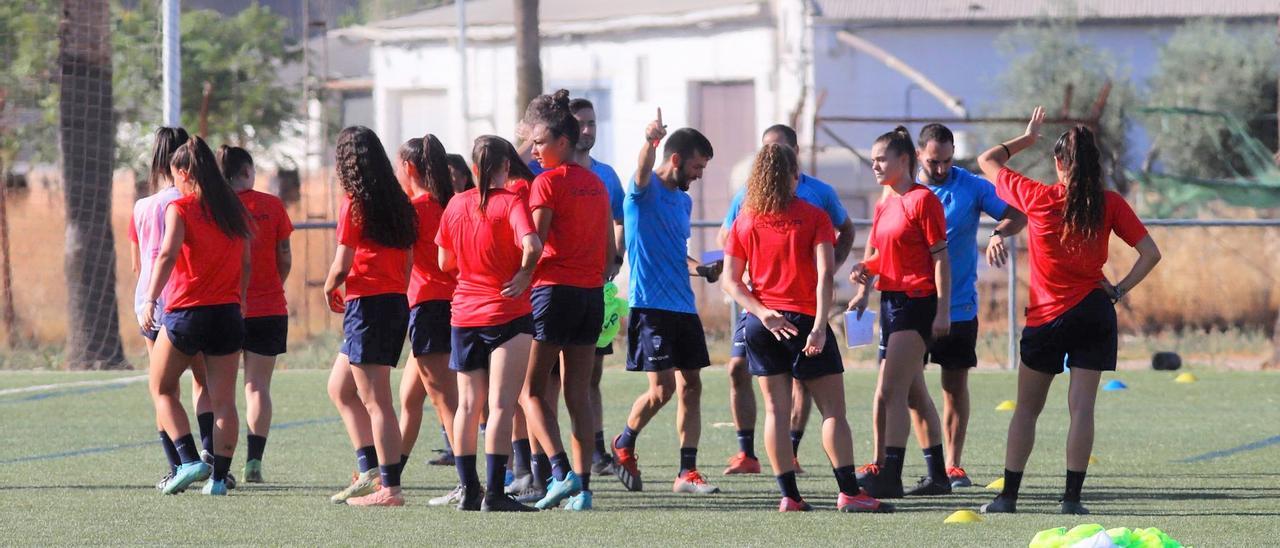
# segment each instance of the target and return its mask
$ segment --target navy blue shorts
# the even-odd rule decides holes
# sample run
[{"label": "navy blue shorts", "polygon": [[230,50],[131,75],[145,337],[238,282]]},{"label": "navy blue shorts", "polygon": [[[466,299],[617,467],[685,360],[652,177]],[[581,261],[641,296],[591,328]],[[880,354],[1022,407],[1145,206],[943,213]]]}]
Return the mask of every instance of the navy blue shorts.
[{"label": "navy blue shorts", "polygon": [[244,319],[245,332],[243,350],[264,356],[275,356],[285,353],[287,347],[288,315],[278,315],[249,318]]},{"label": "navy blue shorts", "polygon": [[534,322],[531,316],[526,315],[506,323],[494,326],[476,327],[451,327],[451,353],[449,366],[452,371],[475,371],[489,368],[491,355],[494,350],[521,334],[534,334]]},{"label": "navy blue shorts", "polygon": [[977,367],[976,347],[978,332],[978,319],[966,321],[952,322],[947,336],[932,341],[926,355],[926,363],[936,363],[944,369],[965,369]]},{"label": "navy blue shorts", "polygon": [[419,303],[413,306],[410,312],[409,329],[409,334],[412,350],[412,355],[416,357],[434,353],[451,353],[451,343],[452,331],[451,324],[451,302],[447,300],[431,300]]},{"label": "navy blue shorts", "polygon": [[880,359],[884,359],[890,334],[902,331],[917,331],[928,345],[932,336],[932,326],[937,310],[937,295],[921,297],[909,297],[905,292],[881,292],[880,315],[879,314],[881,333],[879,352]]},{"label": "navy blue shorts", "polygon": [[220,356],[237,353],[241,350],[245,327],[239,304],[200,306],[170,310],[163,315],[162,323],[169,339],[177,350],[187,355],[203,353],[210,356]]},{"label": "navy blue shorts", "polygon": [[710,365],[704,330],[698,315],[655,309],[631,308],[628,329],[628,348],[627,371],[659,372],[674,368],[685,370],[699,369]]},{"label": "navy blue shorts", "polygon": [[1112,371],[1116,369],[1118,342],[1117,320],[1114,305],[1104,290],[1098,289],[1088,294],[1082,301],[1053,320],[1041,326],[1024,328],[1020,343],[1022,364],[1034,370],[1053,375],[1063,372],[1063,366],[1096,371]]},{"label": "navy blue shorts", "polygon": [[746,324],[745,319],[749,314],[744,310],[738,317],[735,324],[730,354],[731,358],[747,358],[747,352],[745,326]]},{"label": "navy blue shorts", "polygon": [[[148,330],[144,328],[140,327],[139,330],[141,335],[154,343],[157,339],[159,333],[159,329],[153,330]],[[162,325],[164,319],[158,318],[154,321],[156,321],[157,325]]]},{"label": "navy blue shorts", "polygon": [[602,329],[604,318],[603,287],[584,288],[562,285],[548,285],[534,288],[531,293],[532,311],[535,340],[557,346],[590,346],[595,347]]},{"label": "navy blue shorts", "polygon": [[744,319],[748,369],[753,376],[765,376],[789,374],[795,379],[806,380],[844,372],[836,336],[829,326],[826,327],[827,335],[822,351],[816,356],[810,357],[802,353],[808,334],[814,327],[815,317],[803,314],[784,311],[780,313],[800,331],[797,336],[779,341],[774,336],[754,314],[748,314]]},{"label": "navy blue shorts", "polygon": [[397,367],[404,345],[409,313],[406,295],[397,293],[360,297],[347,301],[343,324],[344,338],[340,351],[348,357],[352,365],[380,365]]}]

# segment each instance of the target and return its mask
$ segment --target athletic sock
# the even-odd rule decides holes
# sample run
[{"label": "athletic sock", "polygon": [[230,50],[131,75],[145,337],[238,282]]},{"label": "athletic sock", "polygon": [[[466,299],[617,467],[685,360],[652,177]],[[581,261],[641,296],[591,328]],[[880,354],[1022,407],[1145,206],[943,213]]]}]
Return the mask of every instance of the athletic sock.
[{"label": "athletic sock", "polygon": [[504,491],[504,482],[507,463],[509,459],[509,455],[491,454],[486,454],[486,493],[490,496],[496,497],[501,496]]},{"label": "athletic sock", "polygon": [[1086,471],[1077,471],[1067,470],[1066,475],[1066,485],[1063,497],[1063,502],[1080,502],[1083,484],[1085,480]]},{"label": "athletic sock", "polygon": [[901,480],[905,455],[905,447],[891,447],[885,446],[885,453],[883,473],[884,477],[895,478],[899,481]]},{"label": "athletic sock", "polygon": [[551,476],[551,466],[549,458],[544,453],[536,453],[532,455],[532,470],[535,487],[542,489],[546,488],[547,479]]},{"label": "athletic sock", "polygon": [[796,474],[793,470],[776,476],[776,480],[783,496],[797,501],[801,500],[797,484]]},{"label": "athletic sock", "polygon": [[356,451],[356,457],[357,467],[360,473],[364,473],[378,466],[378,458],[375,446],[370,445],[361,448]]},{"label": "athletic sock", "polygon": [[444,455],[451,457],[454,455],[453,452],[447,431],[442,425],[440,430],[444,445]]},{"label": "athletic sock", "polygon": [[407,465],[410,459],[410,456],[406,454],[402,454],[399,464],[400,470],[402,474]]},{"label": "athletic sock", "polygon": [[853,465],[837,468],[833,470],[840,492],[849,496],[855,496],[859,494],[860,490],[856,477],[856,471]]},{"label": "athletic sock", "polygon": [[581,491],[589,491],[590,487],[591,473],[588,471],[580,475],[581,487]]},{"label": "athletic sock", "polygon": [[197,419],[202,448],[209,453],[213,454],[213,441],[215,417],[214,413],[210,412],[197,414]]},{"label": "athletic sock", "polygon": [[568,473],[572,471],[570,463],[566,453],[562,452],[550,457],[552,475],[556,481],[564,481]]},{"label": "athletic sock", "polygon": [[680,469],[677,477],[683,477],[685,473],[692,470],[696,470],[697,453],[698,449],[696,447],[688,448],[681,447],[679,453],[679,457]]},{"label": "athletic sock", "polygon": [[1004,486],[999,496],[1008,499],[1013,500],[1017,499],[1020,486],[1023,476],[1023,472],[1015,472],[1006,468],[1004,471]]},{"label": "athletic sock", "polygon": [[232,461],[232,456],[223,456],[214,454],[214,463],[212,475],[212,479],[215,481],[225,481],[227,475],[230,469]]},{"label": "athletic sock", "polygon": [[464,486],[464,492],[467,499],[474,500],[479,496],[481,488],[476,468],[477,455],[455,455],[455,462],[460,484]]},{"label": "athletic sock", "polygon": [[247,437],[247,460],[262,460],[265,450],[267,439],[265,436],[260,436],[249,434]]},{"label": "athletic sock", "polygon": [[798,456],[798,448],[801,442],[804,435],[804,430],[790,430],[790,436],[793,448],[793,454]]},{"label": "athletic sock", "polygon": [[174,445],[182,464],[186,464],[201,461],[199,451],[192,435],[189,433],[173,441]]},{"label": "athletic sock", "polygon": [[615,443],[615,448],[621,448],[634,449],[638,432],[632,429],[628,426],[625,426],[619,437]]},{"label": "athletic sock", "polygon": [[383,488],[399,487],[401,483],[402,467],[400,463],[391,463],[393,464],[380,465],[379,470]]},{"label": "athletic sock", "polygon": [[512,442],[512,446],[513,472],[517,477],[532,474],[531,463],[531,448],[529,439],[519,439]]},{"label": "athletic sock", "polygon": [[943,446],[939,444],[923,450],[924,458],[927,468],[931,480],[937,483],[944,483],[949,484],[949,479],[946,473],[945,462],[943,451]]},{"label": "athletic sock", "polygon": [[172,471],[182,464],[182,460],[173,441],[164,430],[158,432],[163,450],[172,473]]},{"label": "athletic sock", "polygon": [[593,457],[596,462],[607,462],[611,457],[605,445],[604,432],[602,431],[597,431],[594,436],[595,446],[594,456]]},{"label": "athletic sock", "polygon": [[754,429],[737,430],[737,438],[740,450],[744,454],[749,458],[756,458],[754,451]]}]

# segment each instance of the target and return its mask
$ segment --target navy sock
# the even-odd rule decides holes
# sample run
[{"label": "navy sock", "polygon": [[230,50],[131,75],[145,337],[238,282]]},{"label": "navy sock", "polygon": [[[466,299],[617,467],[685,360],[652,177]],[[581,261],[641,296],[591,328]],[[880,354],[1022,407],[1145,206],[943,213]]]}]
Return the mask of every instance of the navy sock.
[{"label": "navy sock", "polygon": [[455,455],[455,464],[458,474],[460,484],[464,486],[465,490],[465,496],[469,499],[474,500],[479,496],[481,488],[476,468],[477,455]]},{"label": "navy sock", "polygon": [[180,463],[185,464],[200,461],[199,451],[192,435],[189,433],[173,441],[175,448],[180,457]]},{"label": "navy sock", "polygon": [[744,454],[750,458],[756,458],[754,451],[754,429],[737,430],[737,438],[740,450]]},{"label": "navy sock", "polygon": [[580,477],[581,485],[581,489],[584,491],[590,491],[590,485],[591,473],[588,471],[583,473]]},{"label": "navy sock", "polygon": [[377,455],[375,446],[370,445],[361,448],[356,451],[357,465],[359,472],[364,473],[377,467],[379,461]]},{"label": "navy sock", "polygon": [[1020,486],[1023,476],[1023,472],[1016,472],[1006,469],[1004,471],[1004,486],[999,496],[1013,500],[1017,499]]},{"label": "navy sock", "polygon": [[798,454],[798,448],[801,442],[804,435],[804,430],[791,430],[790,433],[790,437],[793,447],[793,454]]},{"label": "navy sock", "polygon": [[530,441],[527,439],[519,439],[512,442],[513,473],[517,476],[527,475],[532,473],[531,464],[532,455],[531,454]]},{"label": "navy sock", "polygon": [[402,469],[400,463],[391,463],[393,464],[380,465],[379,470],[383,487],[399,487],[401,483]]},{"label": "navy sock", "polygon": [[262,460],[267,440],[266,436],[260,436],[249,434],[247,437],[247,460]]},{"label": "navy sock", "polygon": [[623,448],[634,449],[638,432],[633,430],[628,426],[626,426],[619,437],[614,444],[616,448]]},{"label": "navy sock", "polygon": [[833,470],[840,492],[849,496],[856,496],[860,491],[856,476],[855,467],[852,465],[834,469]]},{"label": "navy sock", "polygon": [[232,457],[228,456],[223,456],[214,454],[214,463],[212,477],[214,481],[225,481],[227,475],[230,469],[232,461]]},{"label": "navy sock", "polygon": [[568,458],[566,452],[561,452],[551,457],[550,460],[552,470],[552,474],[555,480],[559,481],[563,481],[571,470],[571,466]]},{"label": "navy sock", "polygon": [[551,465],[547,455],[540,453],[532,454],[532,462],[531,471],[533,475],[535,487],[545,489],[547,480],[551,475]]},{"label": "navy sock", "polygon": [[210,453],[213,453],[213,441],[215,417],[214,413],[210,412],[197,414],[197,419],[202,448]]},{"label": "navy sock", "polygon": [[177,468],[182,462],[181,458],[173,441],[164,430],[159,431],[160,441],[171,471]]},{"label": "navy sock", "polygon": [[797,501],[801,500],[797,484],[796,473],[793,471],[776,476],[776,480],[783,496]]},{"label": "navy sock", "polygon": [[885,477],[901,479],[905,454],[905,447],[891,447],[885,446],[884,471]]},{"label": "navy sock", "polygon": [[447,431],[443,426],[440,427],[441,434],[444,444],[444,454],[448,456],[453,456],[453,452],[450,441],[448,436]]},{"label": "navy sock", "polygon": [[946,473],[943,446],[939,444],[923,450],[924,458],[930,478],[935,482],[949,484],[949,479]]},{"label": "navy sock", "polygon": [[406,454],[402,454],[399,464],[400,471],[402,474],[410,459],[410,456]]},{"label": "navy sock", "polygon": [[679,458],[680,466],[678,477],[683,476],[687,471],[696,470],[697,452],[697,448],[682,448],[679,450],[680,460]]},{"label": "navy sock", "polygon": [[500,496],[504,491],[504,484],[506,468],[509,457],[508,455],[492,454],[486,454],[486,490],[487,496],[496,497]]},{"label": "navy sock", "polygon": [[1066,485],[1063,497],[1063,502],[1080,502],[1082,489],[1086,474],[1086,471],[1077,471],[1067,470],[1066,475]]},{"label": "navy sock", "polygon": [[594,437],[595,445],[594,456],[594,460],[598,462],[607,462],[611,457],[605,445],[604,432],[602,431],[596,431]]},{"label": "navy sock", "polygon": [[481,422],[479,425],[479,433],[481,436],[485,435],[487,427],[487,422]]}]

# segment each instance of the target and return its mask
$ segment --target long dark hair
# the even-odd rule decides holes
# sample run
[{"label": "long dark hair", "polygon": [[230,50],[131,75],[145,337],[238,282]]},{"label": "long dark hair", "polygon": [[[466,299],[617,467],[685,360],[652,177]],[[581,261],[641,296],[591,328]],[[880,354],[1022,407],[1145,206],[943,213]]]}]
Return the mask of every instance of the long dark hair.
[{"label": "long dark hair", "polygon": [[362,126],[350,126],[341,131],[336,144],[336,168],[339,182],[351,201],[353,220],[362,225],[364,235],[379,245],[398,249],[410,249],[417,238],[416,214],[407,196],[398,183],[391,163],[377,135],[369,128]]},{"label": "long dark hair", "polygon": [[486,209],[493,179],[503,168],[505,163],[512,162],[508,148],[513,146],[506,140],[496,135],[483,135],[475,140],[472,153],[472,162],[475,167],[478,179],[477,186],[481,198],[480,203],[480,211]]},{"label": "long dark hair", "polygon": [[175,151],[189,140],[189,135],[183,127],[160,127],[156,131],[149,177],[148,186],[153,193],[161,188],[161,182],[172,182],[170,170],[171,158]]},{"label": "long dark hair", "polygon": [[241,202],[220,172],[214,154],[203,139],[198,136],[190,139],[173,153],[170,159],[172,167],[190,173],[197,186],[201,206],[204,212],[210,216],[221,231],[229,237],[249,238],[252,234],[247,212]]},{"label": "long dark hair", "polygon": [[566,137],[571,145],[576,146],[580,136],[580,128],[576,118],[572,114],[568,90],[561,89],[552,94],[540,95],[531,101],[527,108],[524,118],[525,123],[530,127],[545,125],[553,138]]},{"label": "long dark hair", "polygon": [[463,155],[454,153],[450,153],[447,157],[450,168],[463,174],[465,178],[465,182],[461,190],[468,190],[475,187],[475,184],[471,169]]},{"label": "long dark hair", "polygon": [[229,183],[236,177],[240,175],[246,167],[255,165],[251,156],[244,148],[225,145],[220,146],[216,154],[217,161],[224,179]]},{"label": "long dark hair", "polygon": [[1087,240],[1098,238],[1104,215],[1104,188],[1099,150],[1092,131],[1083,125],[1076,125],[1062,134],[1054,145],[1053,152],[1055,158],[1063,167],[1067,195],[1063,211],[1064,229],[1062,236],[1064,240],[1072,234]]},{"label": "long dark hair", "polygon": [[412,164],[421,178],[421,188],[425,189],[441,206],[445,207],[454,194],[449,167],[448,154],[441,142],[432,134],[427,134],[422,138],[411,139],[402,145],[399,150],[399,159]]},{"label": "long dark hair", "polygon": [[906,127],[899,125],[892,131],[883,134],[876,139],[875,144],[886,144],[886,149],[894,152],[899,155],[907,155],[909,162],[909,168],[905,176],[909,180],[914,180],[917,169],[917,158],[916,149],[913,140],[909,131]]},{"label": "long dark hair", "polygon": [[795,197],[795,191],[790,186],[798,175],[799,170],[796,155],[792,148],[778,144],[769,144],[761,148],[755,158],[747,184],[745,207],[758,215],[781,214],[791,203]]},{"label": "long dark hair", "polygon": [[515,179],[521,179],[532,183],[536,176],[520,156],[514,145],[504,139],[508,150],[509,162],[508,177]]}]

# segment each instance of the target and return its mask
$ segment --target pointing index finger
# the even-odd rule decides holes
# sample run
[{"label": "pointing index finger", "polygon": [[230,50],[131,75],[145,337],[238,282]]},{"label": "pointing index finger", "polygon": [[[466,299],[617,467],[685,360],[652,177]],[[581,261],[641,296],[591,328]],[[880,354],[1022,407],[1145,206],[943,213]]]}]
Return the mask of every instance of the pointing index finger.
[{"label": "pointing index finger", "polygon": [[663,125],[663,119],[662,112],[660,107],[657,107],[657,117],[656,119],[659,125]]}]

